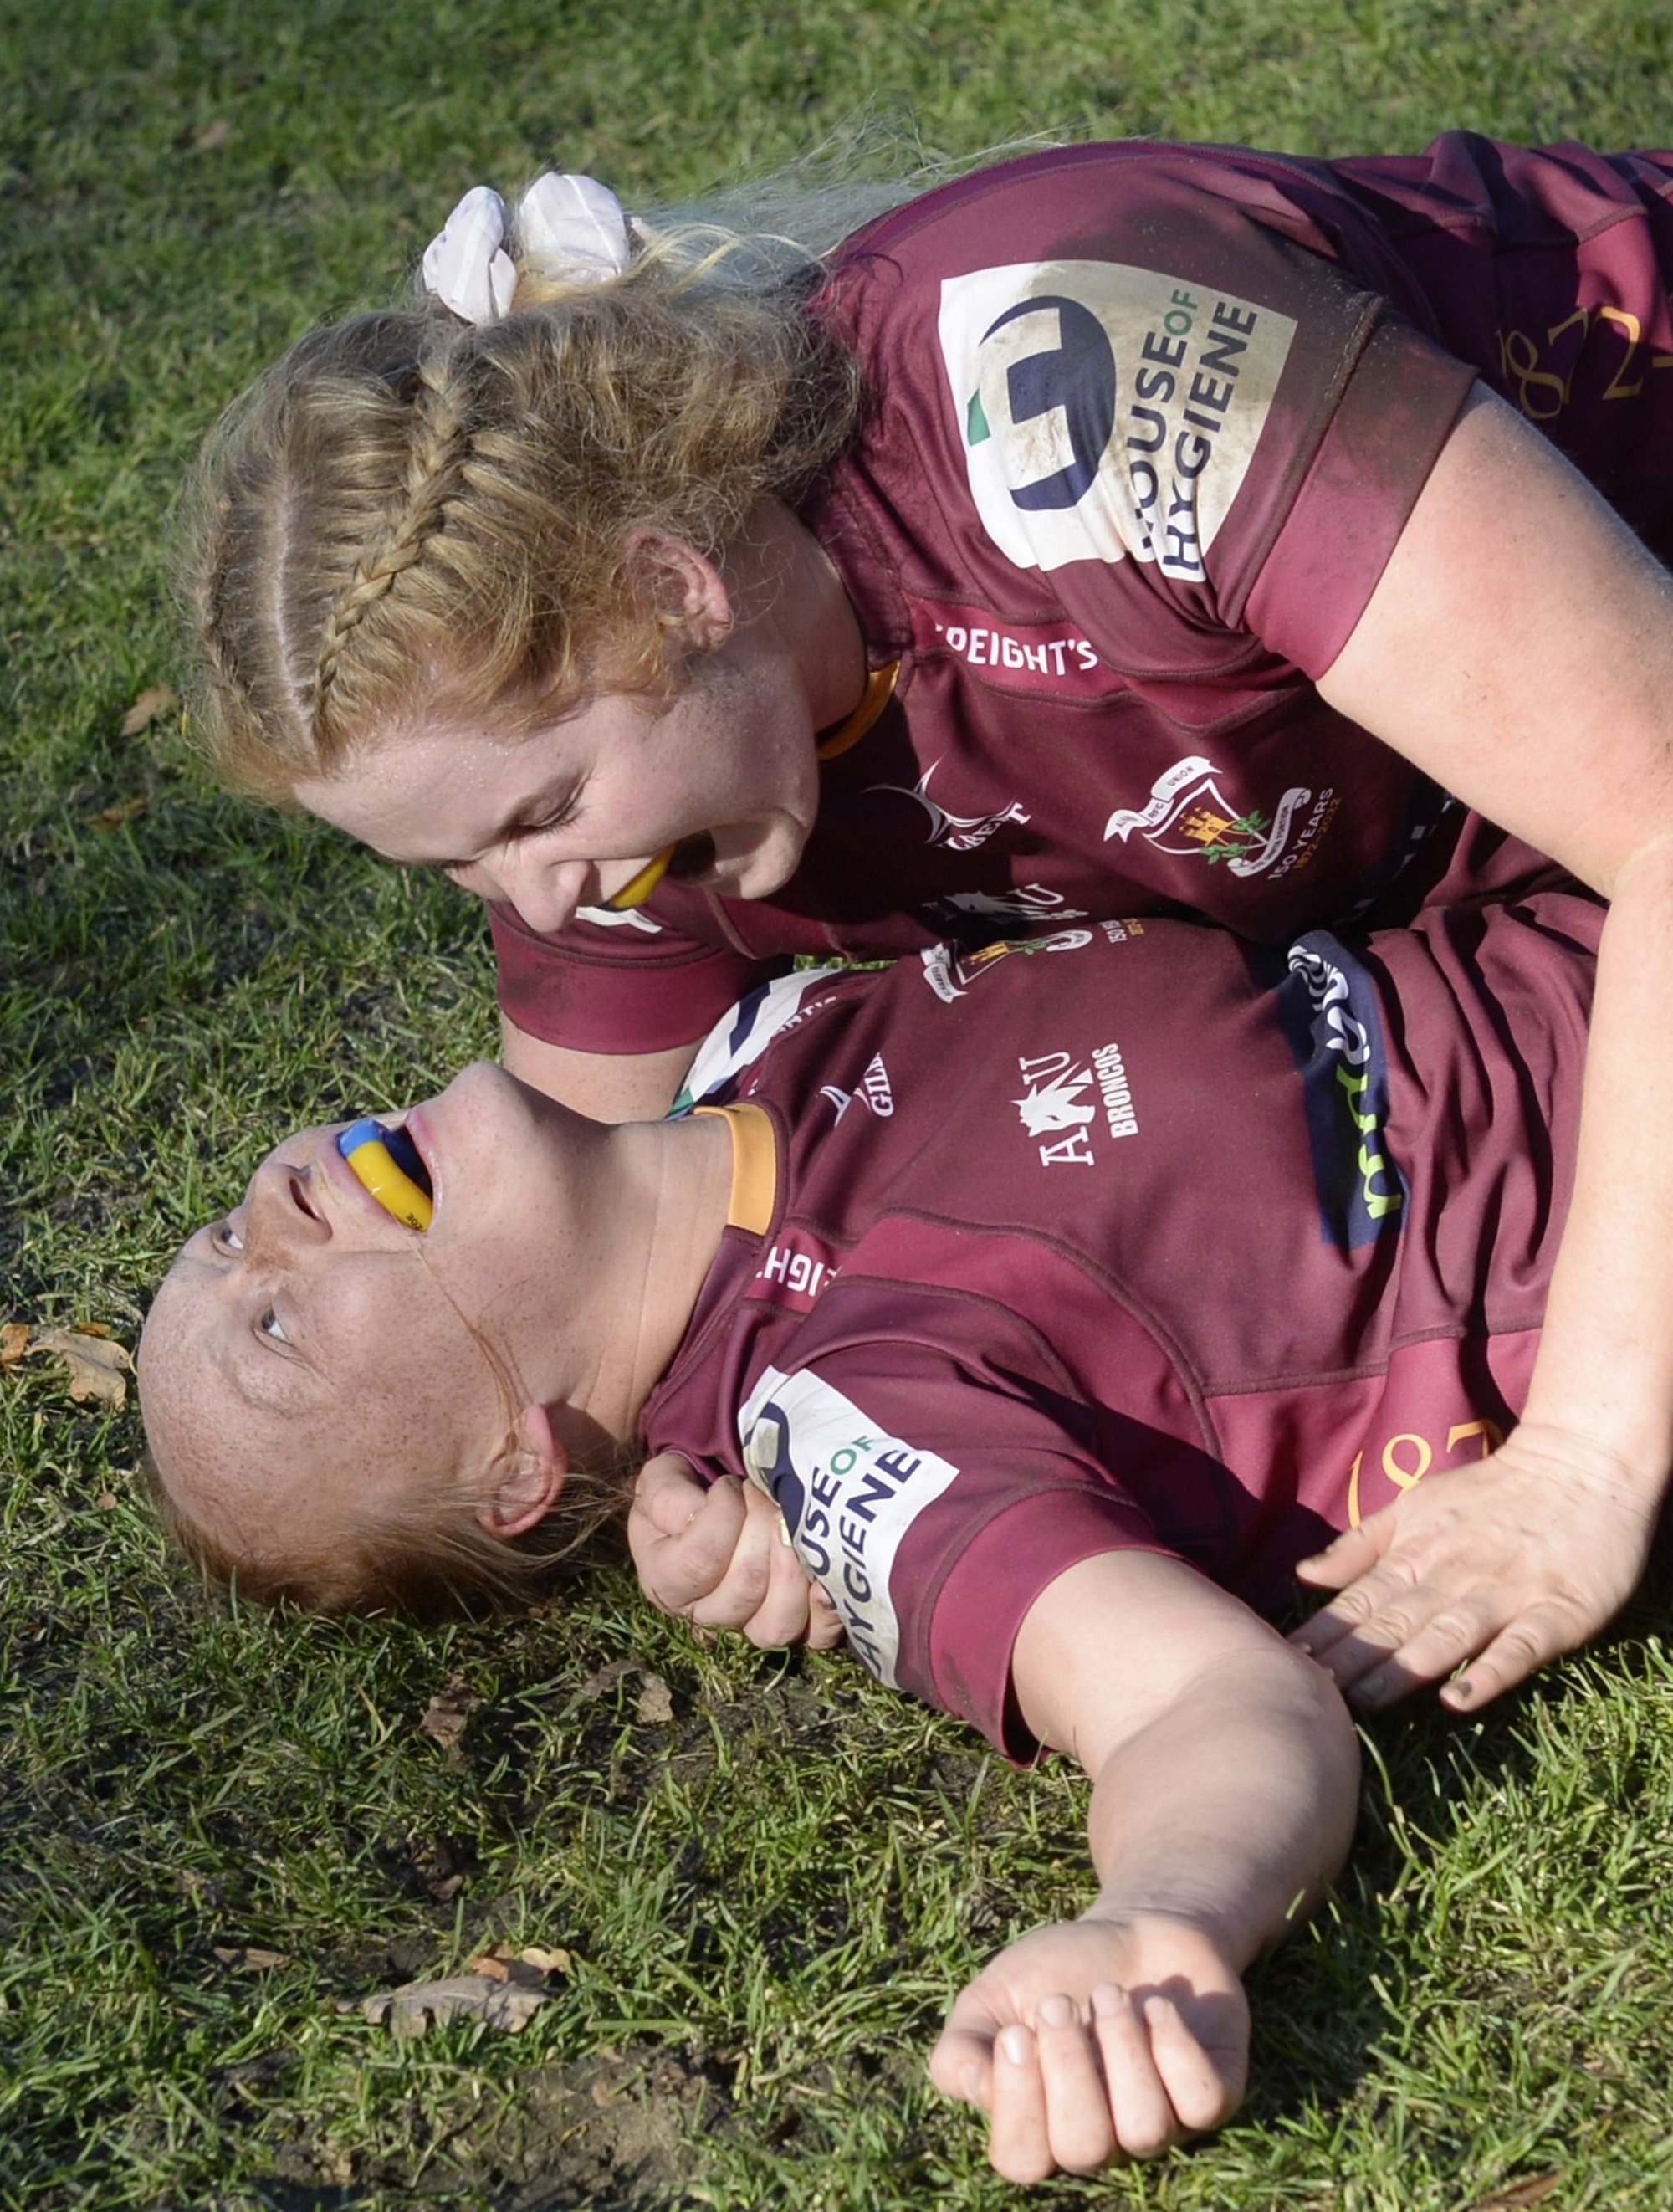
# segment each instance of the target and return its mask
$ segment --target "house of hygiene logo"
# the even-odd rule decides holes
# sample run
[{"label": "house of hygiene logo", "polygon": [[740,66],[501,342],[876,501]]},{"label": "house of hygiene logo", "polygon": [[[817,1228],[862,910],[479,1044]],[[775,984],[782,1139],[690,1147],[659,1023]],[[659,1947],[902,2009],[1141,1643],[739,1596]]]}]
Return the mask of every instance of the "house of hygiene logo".
[{"label": "house of hygiene logo", "polygon": [[778,1503],[802,1565],[824,1587],[842,1617],[852,1650],[884,1684],[896,1687],[900,1626],[889,1588],[896,1555],[918,1516],[957,1478],[958,1467],[887,1431],[839,1390],[809,1370],[789,1374],[768,1365],[740,1409],[736,1421],[744,1463],[752,1480]]},{"label": "house of hygiene logo", "polygon": [[1251,467],[1296,329],[1294,320],[1261,306],[1155,270],[1111,262],[1066,260],[1005,264],[943,281],[937,331],[949,393],[963,433],[967,481],[982,525],[997,548],[1018,567],[1049,571],[1075,561],[1140,559],[1179,581],[1202,581],[1206,556]]}]

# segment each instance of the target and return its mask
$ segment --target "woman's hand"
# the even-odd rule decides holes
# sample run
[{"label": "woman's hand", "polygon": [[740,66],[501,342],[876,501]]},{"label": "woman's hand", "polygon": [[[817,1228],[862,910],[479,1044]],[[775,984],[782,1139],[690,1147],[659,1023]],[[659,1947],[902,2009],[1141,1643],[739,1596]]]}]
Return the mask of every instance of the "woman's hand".
[{"label": "woman's hand", "polygon": [[666,1452],[647,1462],[637,1479],[627,1526],[629,1547],[642,1588],[653,1604],[700,1627],[734,1627],[762,1649],[804,1643],[813,1648],[827,1648],[842,1640],[841,1620],[821,1587],[809,1579],[789,1542],[781,1512],[762,1492],[727,1477],[706,1488],[681,1455]]},{"label": "woman's hand", "polygon": [[1209,1936],[1186,1920],[1154,1912],[1106,1916],[1097,1908],[1080,1921],[1038,1929],[1008,1948],[960,1995],[928,2062],[932,2080],[944,2094],[975,2104],[990,2113],[990,2161],[1008,2180],[1032,2184],[1058,2169],[1087,2172],[1123,2158],[1154,2156],[1189,2135],[1221,2124],[1242,2101],[1246,2079],[1249,2012],[1238,1973]]},{"label": "woman's hand", "polygon": [[1469,1668],[1440,1692],[1452,1710],[1474,1711],[1555,1657],[1596,1635],[1626,1602],[1644,1573],[1655,1522],[1654,1493],[1608,1457],[1561,1431],[1523,1425],[1486,1461],[1429,1477],[1297,1569],[1306,1581],[1339,1594],[1291,1636],[1360,1710],[1379,1711],[1420,1685]]}]

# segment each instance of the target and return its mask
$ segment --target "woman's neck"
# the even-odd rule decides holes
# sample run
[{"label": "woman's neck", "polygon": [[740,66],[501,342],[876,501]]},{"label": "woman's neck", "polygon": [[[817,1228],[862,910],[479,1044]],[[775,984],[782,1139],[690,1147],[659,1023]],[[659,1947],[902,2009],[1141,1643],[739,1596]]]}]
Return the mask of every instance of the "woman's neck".
[{"label": "woman's neck", "polygon": [[577,1279],[573,1299],[587,1318],[588,1367],[573,1403],[616,1439],[633,1437],[643,1405],[677,1352],[726,1226],[731,1188],[732,1147],[724,1119],[707,1116],[670,1121],[625,1123],[600,1130],[597,1157],[580,1194],[585,1249],[592,1256],[590,1273]]},{"label": "woman's neck", "polygon": [[745,610],[758,606],[779,635],[806,699],[812,726],[817,732],[834,726],[854,711],[864,693],[868,658],[860,623],[838,571],[821,543],[791,510],[776,500],[765,500],[753,511],[744,538],[727,556],[726,570]]}]

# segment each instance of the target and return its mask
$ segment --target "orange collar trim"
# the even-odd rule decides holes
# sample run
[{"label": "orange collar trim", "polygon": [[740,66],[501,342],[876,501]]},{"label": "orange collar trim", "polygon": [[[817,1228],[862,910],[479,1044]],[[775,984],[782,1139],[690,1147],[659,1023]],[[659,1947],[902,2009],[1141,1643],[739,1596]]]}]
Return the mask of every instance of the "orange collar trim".
[{"label": "orange collar trim", "polygon": [[878,719],[891,697],[898,678],[900,665],[899,659],[870,672],[861,702],[852,714],[833,729],[820,737],[816,744],[817,758],[822,763],[837,758],[858,744]]},{"label": "orange collar trim", "polygon": [[777,1199],[777,1143],[771,1120],[762,1109],[748,1102],[723,1106],[697,1106],[694,1114],[720,1115],[728,1121],[732,1146],[732,1175],[727,1224],[763,1237],[771,1226]]}]

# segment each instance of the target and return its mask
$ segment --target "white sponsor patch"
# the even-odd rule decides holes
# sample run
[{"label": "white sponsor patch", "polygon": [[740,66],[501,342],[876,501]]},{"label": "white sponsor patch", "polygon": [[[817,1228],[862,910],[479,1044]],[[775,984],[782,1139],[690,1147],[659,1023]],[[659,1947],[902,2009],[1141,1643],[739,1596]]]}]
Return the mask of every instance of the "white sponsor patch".
[{"label": "white sponsor patch", "polygon": [[896,1687],[900,1629],[889,1589],[897,1552],[916,1518],[958,1476],[958,1468],[882,1430],[841,1393],[809,1371],[789,1375],[769,1365],[738,1413],[738,1432],[750,1476],[781,1506],[798,1557],[839,1608],[854,1653],[882,1682]]},{"label": "white sponsor patch", "polygon": [[1155,561],[1167,575],[1200,580],[1205,556],[1249,471],[1296,328],[1295,321],[1270,309],[1150,270],[1097,261],[1050,261],[989,269],[943,281],[938,331],[945,371],[963,438],[971,492],[987,534],[1016,566],[1049,570],[1082,559]]}]

